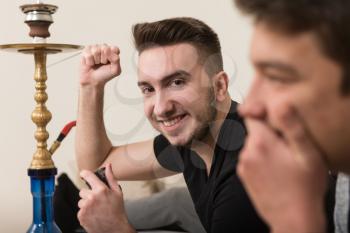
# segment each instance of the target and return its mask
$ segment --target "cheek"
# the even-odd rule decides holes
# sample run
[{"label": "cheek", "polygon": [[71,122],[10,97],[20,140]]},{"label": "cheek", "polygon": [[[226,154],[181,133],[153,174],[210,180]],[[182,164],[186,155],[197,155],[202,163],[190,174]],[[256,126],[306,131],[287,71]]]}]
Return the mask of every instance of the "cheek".
[{"label": "cheek", "polygon": [[298,91],[294,89],[289,87],[290,88],[285,88],[278,90],[271,90],[265,93],[267,97],[265,103],[265,108],[267,121],[275,128],[278,129],[280,128],[281,120],[287,109],[291,107],[295,109],[302,114],[301,110],[309,107],[305,106],[309,105],[305,99]]},{"label": "cheek", "polygon": [[306,89],[306,88],[298,92],[293,101],[294,105],[298,110],[305,121],[310,125],[318,124],[320,127],[320,124],[327,124],[331,119],[328,118],[332,115],[332,108],[336,106],[337,100],[336,96],[334,92],[329,91],[326,87],[325,90],[315,89],[310,89],[312,88]]},{"label": "cheek", "polygon": [[198,103],[198,100],[200,100],[200,92],[195,89],[191,87],[189,87],[179,92],[177,92],[171,95],[171,97],[174,101],[186,106],[186,105],[190,105]]},{"label": "cheek", "polygon": [[144,99],[144,110],[145,116],[149,119],[153,118],[152,117],[153,111],[153,105],[152,105],[150,100],[148,100]]},{"label": "cheek", "polygon": [[335,96],[329,93],[309,88],[305,85],[301,86],[298,85],[285,89],[279,93],[274,93],[275,95],[268,104],[269,120],[272,125],[278,128],[280,119],[278,119],[280,110],[288,106],[293,107],[299,115],[302,124],[304,125],[311,135],[318,143],[323,144],[324,140],[323,138],[329,134],[328,130],[333,128],[334,121],[332,119],[334,116],[331,103],[334,105],[334,101]]}]

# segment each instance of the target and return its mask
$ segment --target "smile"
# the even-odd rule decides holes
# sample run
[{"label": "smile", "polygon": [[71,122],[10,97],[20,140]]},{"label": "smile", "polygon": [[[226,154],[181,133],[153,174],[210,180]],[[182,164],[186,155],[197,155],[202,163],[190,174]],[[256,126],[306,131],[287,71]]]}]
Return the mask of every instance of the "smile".
[{"label": "smile", "polygon": [[162,122],[164,126],[169,127],[171,127],[175,125],[181,121],[186,115],[187,114],[183,114],[183,115],[178,116],[174,118],[167,120],[160,121]]}]

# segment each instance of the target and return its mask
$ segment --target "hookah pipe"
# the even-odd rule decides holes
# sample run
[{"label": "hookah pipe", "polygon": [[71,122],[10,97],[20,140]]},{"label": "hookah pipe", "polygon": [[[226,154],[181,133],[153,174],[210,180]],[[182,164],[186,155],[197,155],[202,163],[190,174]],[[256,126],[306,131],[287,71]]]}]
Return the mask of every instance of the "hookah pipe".
[{"label": "hookah pipe", "polygon": [[[72,128],[76,126],[76,121],[72,121],[68,123],[67,123],[61,131],[59,135],[55,141],[54,141],[49,150],[51,157],[61,144],[64,138],[68,135]],[[101,167],[103,168],[98,169],[94,172],[97,177],[109,187],[109,186],[105,173],[105,167]],[[87,183],[89,182],[85,182],[90,189],[91,189],[91,186]]]},{"label": "hookah pipe", "polygon": [[64,126],[56,140],[54,141],[49,150],[49,151],[51,155],[52,156],[56,150],[57,150],[64,138],[68,135],[72,128],[76,126],[76,121],[72,121],[70,122]]}]

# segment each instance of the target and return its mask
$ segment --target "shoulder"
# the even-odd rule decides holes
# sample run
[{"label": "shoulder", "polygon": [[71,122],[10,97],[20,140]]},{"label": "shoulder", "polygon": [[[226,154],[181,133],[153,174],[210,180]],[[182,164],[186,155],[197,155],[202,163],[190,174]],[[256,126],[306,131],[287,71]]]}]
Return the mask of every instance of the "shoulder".
[{"label": "shoulder", "polygon": [[237,109],[238,105],[239,104],[233,101],[232,101],[230,109],[223,123],[218,140],[217,144],[223,149],[227,151],[234,151],[239,149],[243,146],[245,138],[247,133],[246,128],[244,124],[243,118],[239,115]]}]

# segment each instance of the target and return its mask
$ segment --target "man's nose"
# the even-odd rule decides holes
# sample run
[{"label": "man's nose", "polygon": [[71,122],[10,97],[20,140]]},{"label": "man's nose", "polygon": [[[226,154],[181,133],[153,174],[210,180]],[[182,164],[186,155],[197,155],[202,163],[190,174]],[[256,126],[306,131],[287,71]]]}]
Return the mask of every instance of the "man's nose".
[{"label": "man's nose", "polygon": [[156,97],[154,108],[154,114],[158,117],[165,117],[169,116],[173,113],[174,109],[174,104],[169,96],[164,93],[159,93]]},{"label": "man's nose", "polygon": [[266,98],[267,93],[263,94],[265,93],[263,81],[256,77],[255,76],[248,92],[248,94],[244,100],[243,104],[239,107],[239,112],[241,116],[245,118],[249,117],[254,118],[258,118],[262,119],[266,117],[266,111],[265,109],[266,107],[264,102]]}]

